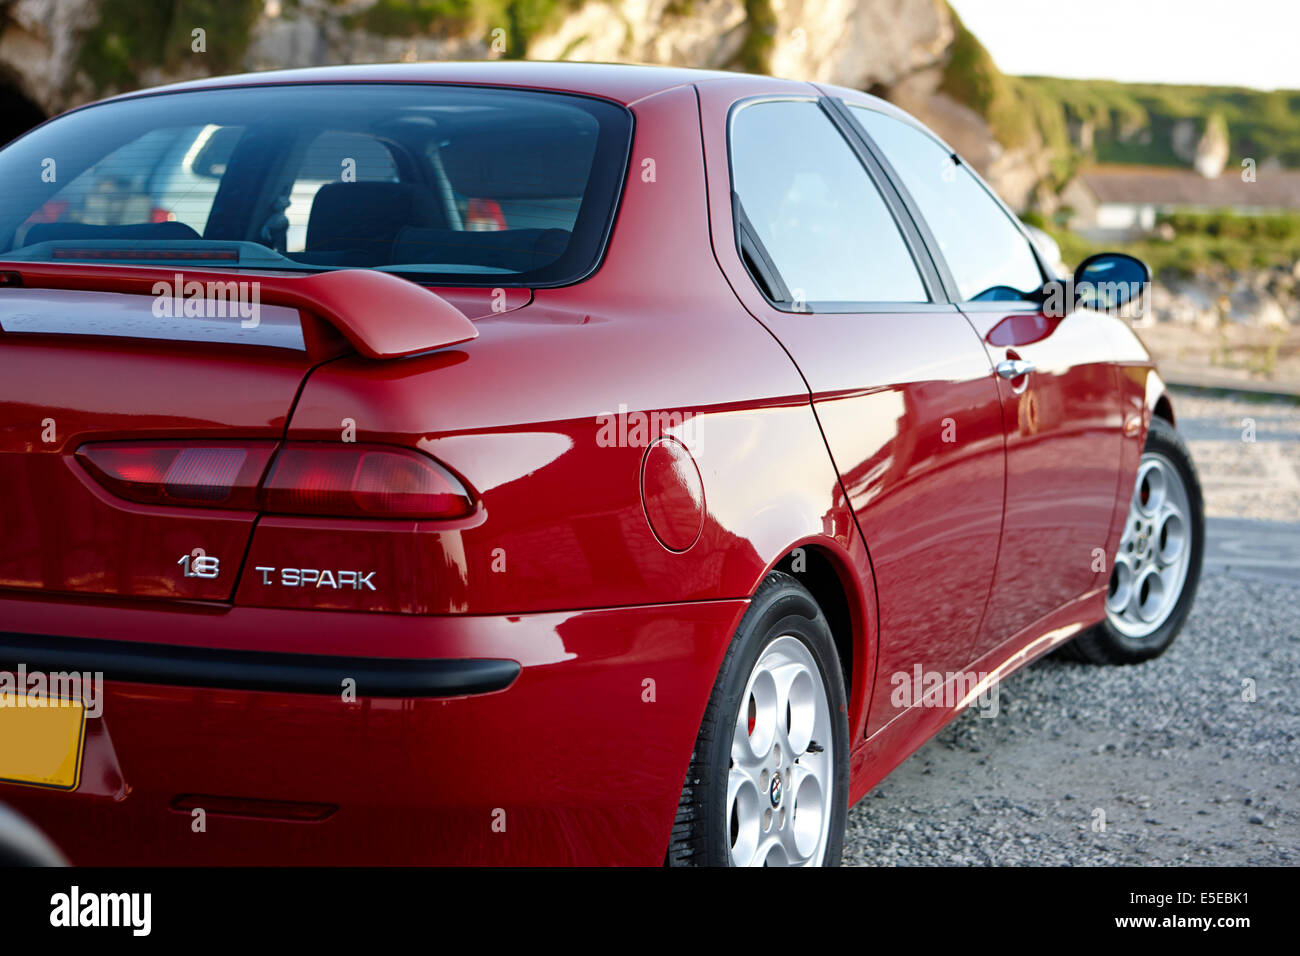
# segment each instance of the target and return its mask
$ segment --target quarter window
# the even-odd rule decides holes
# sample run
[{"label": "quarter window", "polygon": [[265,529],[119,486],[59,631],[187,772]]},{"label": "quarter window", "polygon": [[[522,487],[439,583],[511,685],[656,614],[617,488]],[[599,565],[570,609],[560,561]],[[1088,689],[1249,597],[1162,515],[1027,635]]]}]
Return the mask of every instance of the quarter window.
[{"label": "quarter window", "polygon": [[1001,207],[967,168],[955,161],[941,144],[917,128],[867,107],[851,106],[851,111],[885,155],[921,212],[938,244],[964,301],[1019,300],[1040,288],[1044,278],[1027,240]]},{"label": "quarter window", "polygon": [[925,287],[903,237],[886,204],[851,147],[814,101],[773,101],[748,105],[735,112],[731,127],[732,185],[750,222],[798,309],[802,304],[814,311],[820,303],[927,302]]}]

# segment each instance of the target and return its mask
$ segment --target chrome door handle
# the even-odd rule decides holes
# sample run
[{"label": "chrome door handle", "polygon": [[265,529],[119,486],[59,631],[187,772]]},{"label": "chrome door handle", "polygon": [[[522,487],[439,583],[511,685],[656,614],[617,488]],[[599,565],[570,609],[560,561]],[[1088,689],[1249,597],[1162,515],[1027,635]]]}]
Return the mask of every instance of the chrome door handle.
[{"label": "chrome door handle", "polygon": [[1036,366],[1030,361],[1022,359],[1009,359],[999,363],[996,367],[997,374],[1004,379],[1015,379],[1023,376],[1035,370]]}]

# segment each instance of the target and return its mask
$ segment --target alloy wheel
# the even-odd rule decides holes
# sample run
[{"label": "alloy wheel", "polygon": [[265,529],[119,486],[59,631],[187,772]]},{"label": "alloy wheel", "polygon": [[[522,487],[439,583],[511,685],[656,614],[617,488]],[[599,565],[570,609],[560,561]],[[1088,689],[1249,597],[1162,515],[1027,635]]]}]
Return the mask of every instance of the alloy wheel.
[{"label": "alloy wheel", "polygon": [[814,866],[823,863],[828,842],[834,779],[831,712],[828,695],[819,669],[808,647],[798,638],[788,635],[776,639],[761,652],[749,677],[736,718],[731,745],[726,808],[732,866]]},{"label": "alloy wheel", "polygon": [[1106,602],[1107,617],[1113,627],[1128,638],[1143,639],[1155,633],[1169,617],[1177,603],[1187,578],[1193,531],[1188,493],[1180,473],[1170,460],[1158,452],[1147,451],[1142,456],[1124,530],[1110,580]]}]

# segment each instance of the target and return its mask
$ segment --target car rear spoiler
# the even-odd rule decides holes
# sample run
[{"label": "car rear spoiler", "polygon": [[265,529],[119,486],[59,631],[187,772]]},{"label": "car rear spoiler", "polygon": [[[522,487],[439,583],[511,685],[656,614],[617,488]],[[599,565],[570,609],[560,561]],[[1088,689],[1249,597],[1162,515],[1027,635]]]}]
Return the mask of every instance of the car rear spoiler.
[{"label": "car rear spoiler", "polygon": [[0,289],[11,287],[156,295],[159,283],[170,291],[178,283],[219,283],[242,282],[256,283],[260,302],[304,310],[320,318],[340,333],[361,355],[374,359],[395,359],[439,349],[476,339],[478,331],[467,317],[443,297],[415,283],[385,272],[366,269],[349,269],[302,275],[247,273],[17,261],[0,261]]}]

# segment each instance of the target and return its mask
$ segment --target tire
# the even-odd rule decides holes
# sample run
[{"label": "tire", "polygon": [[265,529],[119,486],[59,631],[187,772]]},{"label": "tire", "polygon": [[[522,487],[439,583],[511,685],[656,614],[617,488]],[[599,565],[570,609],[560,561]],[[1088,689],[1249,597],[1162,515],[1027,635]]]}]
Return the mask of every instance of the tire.
[{"label": "tire", "polygon": [[[704,715],[680,799],[665,863],[676,866],[781,865],[838,865],[842,851],[848,798],[848,724],[844,681],[830,627],[811,594],[790,575],[772,571],[759,586],[725,656]],[[784,722],[776,716],[782,699],[789,701]],[[747,727],[741,736],[742,703]]]},{"label": "tire", "polygon": [[[1063,656],[1093,664],[1134,664],[1157,657],[1168,649],[1182,628],[1193,605],[1201,571],[1205,538],[1203,497],[1195,466],[1184,442],[1171,424],[1161,418],[1152,418],[1121,543],[1108,587],[1105,620],[1064,647]],[[1185,527],[1185,536],[1179,540],[1178,559],[1184,562],[1182,573],[1166,577],[1165,572],[1175,567],[1163,562],[1173,554],[1168,530],[1175,519]],[[1153,572],[1161,581],[1162,597],[1157,603],[1141,585]],[[1148,476],[1154,468],[1164,487],[1157,492]],[[1166,506],[1174,511],[1174,519],[1159,517]],[[1157,494],[1163,504],[1153,505]]]},{"label": "tire", "polygon": [[5,805],[0,804],[0,868],[21,867],[43,867],[66,866],[67,862],[57,848],[33,824]]}]

